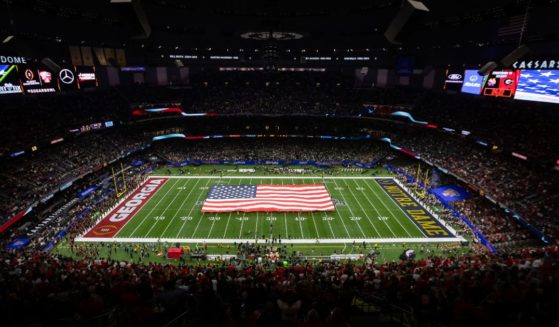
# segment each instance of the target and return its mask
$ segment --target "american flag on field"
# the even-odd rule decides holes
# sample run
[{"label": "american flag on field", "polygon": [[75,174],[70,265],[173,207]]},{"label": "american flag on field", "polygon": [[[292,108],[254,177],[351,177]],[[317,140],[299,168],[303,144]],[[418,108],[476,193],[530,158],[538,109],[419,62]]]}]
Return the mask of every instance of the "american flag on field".
[{"label": "american flag on field", "polygon": [[519,80],[515,96],[515,99],[535,101],[539,101],[555,103],[559,103],[559,70],[522,70]]},{"label": "american flag on field", "polygon": [[246,212],[301,212],[324,211],[336,211],[331,198],[324,184],[294,184],[288,185],[260,184],[258,185],[237,185],[233,186],[225,185],[216,185],[211,188],[206,199],[203,204],[201,212],[233,212],[237,211]]}]

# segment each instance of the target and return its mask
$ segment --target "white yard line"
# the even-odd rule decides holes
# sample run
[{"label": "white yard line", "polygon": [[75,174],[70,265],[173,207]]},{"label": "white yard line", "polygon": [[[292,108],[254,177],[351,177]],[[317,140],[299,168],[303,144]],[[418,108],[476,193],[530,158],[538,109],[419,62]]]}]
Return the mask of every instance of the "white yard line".
[{"label": "white yard line", "polygon": [[[341,217],[340,211],[342,208],[347,209],[347,203],[343,206],[336,207],[335,213],[341,221],[345,231],[346,231],[347,237],[351,237],[351,235],[344,221],[342,215]],[[333,237],[336,237],[334,232],[333,231],[332,226],[330,226],[331,229],[333,233]],[[327,217],[326,213],[324,213],[324,217]]]},{"label": "white yard line", "polygon": [[[186,217],[191,216],[192,212],[193,211],[195,207],[197,202],[200,201],[200,200],[204,194],[203,192],[200,192],[195,204],[192,206]],[[187,220],[185,218],[185,220],[181,226],[181,227],[176,235],[177,239],[186,224]],[[208,180],[204,186],[205,187],[206,187],[210,184],[211,180]]]},{"label": "white yard line", "polygon": [[[156,204],[152,206],[150,210],[143,218],[141,222],[140,221],[130,235],[134,235],[135,233],[139,228],[139,227],[143,225],[146,220],[151,214],[158,206],[167,196],[167,195],[174,187],[178,182],[178,181],[179,180],[175,181],[173,185],[169,187],[162,197],[158,200]],[[148,200],[144,205],[136,214],[137,215],[146,205],[150,203],[153,198],[153,196],[157,195],[161,189],[159,189],[157,193],[153,195],[149,202]],[[133,216],[129,221],[129,222],[133,220],[134,218]],[[123,230],[122,227],[119,232]]]},{"label": "white yard line", "polygon": [[[381,235],[377,229],[375,225],[371,220],[367,212],[363,207],[361,204],[361,203],[354,195],[354,197],[357,201],[358,204],[361,208],[370,224],[373,228],[374,229],[376,234],[380,237]],[[365,197],[373,209],[374,210],[378,213],[378,212],[374,206],[368,199],[366,195],[363,197]],[[350,187],[350,185],[344,181],[344,183],[349,189]],[[360,185],[355,182],[354,182],[357,187],[360,187]]]},{"label": "white yard line", "polygon": [[[241,227],[239,231],[239,238],[243,237],[242,236],[243,229],[244,223],[244,219],[243,217],[241,220]],[[249,185],[251,185],[252,178],[250,176],[249,181]],[[240,182],[239,180],[239,184],[240,186]],[[244,213],[243,216],[244,217]]]},{"label": "white yard line", "polygon": [[317,226],[315,221],[315,217],[313,212],[311,212],[312,219],[314,227],[316,232],[317,238],[321,238],[320,237]]},{"label": "white yard line", "polygon": [[[386,206],[384,202],[377,193],[377,191],[371,187],[371,185],[367,183],[365,183],[370,190],[381,204],[384,206],[384,210],[388,212],[393,218],[395,220],[399,222],[399,221],[395,216],[393,212]],[[398,237],[396,235],[390,226],[387,221],[382,220],[383,222],[394,236],[394,237]],[[371,205],[372,205],[379,216],[380,217],[382,216],[380,212],[377,208],[373,206],[372,202],[367,198],[367,199]],[[400,224],[406,233],[411,237],[411,234]],[[395,205],[401,210],[401,209],[396,203]]]},{"label": "white yard line", "polygon": [[[195,234],[199,227],[201,221],[202,221],[205,214],[206,213],[202,213],[194,230],[191,237],[193,238]],[[198,241],[201,239],[197,239]]]},{"label": "white yard line", "polygon": [[[186,199],[191,195],[192,189],[191,189],[187,197],[184,197],[179,207],[180,208],[175,211],[175,213],[172,218],[168,221],[167,225],[161,235],[164,235],[168,228],[172,223],[172,222],[177,215],[184,204]],[[176,194],[173,199],[160,215],[165,216],[165,214],[173,204],[174,202],[181,193],[181,189]],[[148,236],[156,225],[160,222],[156,221],[144,236]],[[198,184],[199,180],[197,180],[195,184],[196,185]],[[182,187],[185,185],[181,186]]]},{"label": "white yard line", "polygon": [[[351,206],[349,206],[347,201],[344,195],[343,196],[343,192],[340,192],[341,195],[343,199],[346,204],[346,205],[352,216],[356,216],[351,208]],[[357,224],[357,225],[363,236],[365,238],[366,236],[363,230],[359,224]],[[339,187],[336,181],[335,183],[336,187]],[[343,223],[343,218],[342,221]],[[345,227],[345,222],[344,225]]]},{"label": "white yard line", "polygon": [[[319,243],[324,244],[338,244],[356,242],[381,243],[434,243],[457,242],[466,241],[462,236],[441,238],[341,238],[315,239],[294,239],[294,235],[290,235],[292,239],[288,238],[289,233],[286,213],[284,213],[286,237],[282,239],[282,243],[291,244],[315,244]],[[123,237],[107,238],[90,238],[78,237],[75,241],[82,242],[112,242],[155,243],[159,241],[175,243],[177,242],[196,243],[200,241],[200,238],[192,238],[196,233],[205,214],[202,214],[195,228],[191,238],[178,238],[186,224],[186,219],[183,223],[175,238],[127,238]],[[265,179],[310,179],[316,179],[321,177],[297,176],[225,176],[229,179],[243,179],[247,178],[252,179],[260,178]],[[323,177],[322,180],[332,180],[336,186],[337,184],[335,180],[340,179],[368,180],[387,179],[394,179],[391,177],[384,177],[356,176],[352,177],[344,176]],[[218,179],[223,178],[218,176],[150,176],[149,178],[187,179],[207,179],[206,186],[214,179]],[[216,239],[212,238],[204,241],[210,243],[253,242],[255,239],[230,239],[220,238]],[[131,235],[145,222],[145,220],[176,184],[177,180],[166,192],[139,224]],[[348,237],[350,237],[347,227],[338,210],[336,210],[336,214],[341,220]],[[370,184],[366,183],[368,187],[380,201],[379,195]],[[169,205],[164,212],[171,211],[181,211],[182,206],[178,209],[171,209]],[[328,221],[333,237],[335,233],[330,222]],[[411,197],[415,199],[405,188],[402,189]],[[301,233],[304,237],[301,221],[300,223]],[[194,205],[190,210],[189,216],[194,209]],[[386,204],[381,200],[382,205],[386,208]],[[348,208],[349,212],[353,215],[352,209]],[[373,206],[376,212],[380,215],[379,211]],[[204,195],[200,192],[199,199]],[[258,226],[258,217],[255,225]],[[354,198],[356,198],[352,191],[350,190]],[[345,201],[344,195],[340,193],[342,197]],[[315,222],[315,230],[318,229]],[[442,224],[448,228],[446,223]],[[389,230],[394,234],[388,225]],[[255,230],[256,239],[258,236]],[[402,211],[403,208],[397,207]],[[372,202],[367,198],[370,204]],[[394,214],[387,209],[392,215]],[[362,205],[358,202],[362,209]]]},{"label": "white yard line", "polygon": [[[213,220],[209,231],[208,234],[207,238],[210,238],[211,234],[212,231],[215,223],[215,220]],[[228,218],[227,219],[226,228],[224,234],[224,238],[226,233],[228,224],[229,224],[229,220],[231,219],[232,212],[229,212]],[[229,180],[228,183],[230,182]],[[240,180],[239,183],[240,185]]]},{"label": "white yard line", "polygon": [[[332,227],[330,220],[327,220],[328,225],[332,234],[332,237],[336,237],[336,236]],[[335,212],[338,216],[341,220],[342,219],[340,215],[338,213],[336,208]],[[315,178],[312,178],[312,182],[315,183]],[[329,193],[327,187],[326,189],[330,196],[331,198],[331,194]],[[315,226],[316,228],[316,223]],[[346,231],[347,233],[347,228]],[[318,236],[318,231],[317,234]],[[349,237],[349,232],[348,235]],[[326,188],[326,185],[325,186]]]},{"label": "white yard line", "polygon": [[[357,242],[376,243],[438,243],[461,242],[466,240],[462,237],[454,237],[450,238],[371,238],[339,239],[297,239],[293,240],[282,239],[282,244],[336,244]],[[78,242],[110,242],[125,243],[129,242],[134,243],[156,243],[160,241],[162,242],[175,243],[197,243],[202,239],[196,238],[111,238],[85,238],[81,237],[74,239]],[[240,242],[244,243],[249,242],[254,242],[254,239],[223,239],[205,239],[204,242],[209,243],[229,243]]]},{"label": "white yard line", "polygon": [[[390,210],[388,208],[385,203],[381,199],[375,191],[374,193],[377,198],[385,208],[392,216],[398,223],[407,234],[411,237],[411,235],[409,232],[401,223],[396,217],[394,213]],[[377,183],[376,185],[379,189],[383,190],[382,191],[394,204],[406,217],[406,218],[411,220],[411,219],[407,214],[393,198],[388,194],[384,188]],[[428,237],[416,224],[412,222],[415,227],[426,237]]]},{"label": "white yard line", "polygon": [[[301,213],[296,214],[298,215],[299,222],[301,234],[301,239],[305,238],[305,235],[303,231],[301,219],[300,220],[301,216]],[[294,180],[294,178],[290,178],[292,179],[292,183],[295,184],[296,184]],[[283,184],[283,179],[282,181],[282,186]]]}]

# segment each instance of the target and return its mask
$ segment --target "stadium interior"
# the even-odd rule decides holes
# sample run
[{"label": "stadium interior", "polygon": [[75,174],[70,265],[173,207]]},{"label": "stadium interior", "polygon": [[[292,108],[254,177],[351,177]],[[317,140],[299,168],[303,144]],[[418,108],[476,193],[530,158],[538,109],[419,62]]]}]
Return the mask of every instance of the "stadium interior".
[{"label": "stadium interior", "polygon": [[0,326],[405,326],[559,326],[559,235],[559,0],[436,1],[432,0],[353,0],[344,2],[256,0],[0,0]]}]

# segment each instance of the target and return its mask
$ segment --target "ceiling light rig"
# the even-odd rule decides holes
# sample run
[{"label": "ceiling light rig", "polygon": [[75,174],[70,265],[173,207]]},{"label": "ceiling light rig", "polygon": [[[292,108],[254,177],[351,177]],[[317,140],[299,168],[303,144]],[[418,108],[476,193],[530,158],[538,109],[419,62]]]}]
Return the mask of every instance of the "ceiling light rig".
[{"label": "ceiling light rig", "polygon": [[272,40],[277,41],[284,41],[297,40],[303,38],[303,35],[299,33],[293,32],[266,31],[255,31],[251,32],[248,32],[241,34],[241,38],[246,39],[262,41],[268,41]]},{"label": "ceiling light rig", "polygon": [[[240,35],[243,39],[259,41],[263,41],[264,45],[261,49],[261,57],[264,63],[265,70],[271,72],[276,71],[278,62],[280,58],[280,49],[279,42],[284,41],[288,41],[301,39],[303,35],[299,33],[293,32],[267,31],[255,31],[251,32],[247,32]],[[258,52],[257,48],[254,52]]]}]

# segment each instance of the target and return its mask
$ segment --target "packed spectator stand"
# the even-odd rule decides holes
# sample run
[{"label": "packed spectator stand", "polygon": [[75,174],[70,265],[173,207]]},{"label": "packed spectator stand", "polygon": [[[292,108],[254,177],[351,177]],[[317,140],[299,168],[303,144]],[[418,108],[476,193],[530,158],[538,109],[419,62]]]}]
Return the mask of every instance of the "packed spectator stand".
[{"label": "packed spectator stand", "polygon": [[[370,303],[382,312],[375,318],[379,324],[386,323],[389,305],[400,304],[412,309],[412,317],[420,324],[435,323],[457,325],[557,325],[552,308],[557,307],[558,250],[556,245],[543,246],[494,204],[480,196],[454,203],[455,208],[469,218],[499,250],[497,256],[480,250],[466,256],[433,257],[421,260],[386,263],[370,262],[365,263],[292,261],[286,266],[277,262],[242,261],[176,265],[142,264],[97,258],[95,248],[81,252],[78,260],[41,252],[64,229],[69,240],[88,229],[95,221],[94,212],[101,212],[114,205],[114,200],[104,197],[114,191],[106,182],[94,195],[78,203],[72,202],[73,196],[65,193],[56,206],[33,218],[39,223],[52,215],[45,228],[28,227],[11,231],[2,244],[15,237],[31,233],[33,240],[25,251],[2,251],[0,287],[1,308],[10,325],[21,321],[7,313],[22,310],[26,312],[25,323],[72,324],[90,319],[110,319],[120,325],[157,325],[179,316],[178,325],[191,320],[211,325],[344,326],[365,312],[354,303],[361,301]],[[192,87],[173,89],[141,86],[111,89],[64,96],[27,97],[9,104],[2,125],[2,154],[67,135],[69,130],[100,121],[123,122],[123,126],[110,130],[85,132],[20,158],[3,158],[0,189],[0,215],[2,222],[59,189],[66,182],[77,179],[78,189],[107,173],[111,164],[120,159],[128,165],[134,160],[153,158],[161,164],[189,160],[291,159],[329,161],[352,160],[385,163],[394,156],[401,157],[382,142],[354,143],[347,141],[335,143],[303,140],[255,141],[248,148],[244,141],[164,142],[152,145],[151,134],[127,131],[131,110],[137,105],[181,102],[185,111],[251,115],[267,114],[359,116],[365,103],[392,104],[414,104],[412,113],[415,117],[446,126],[465,129],[505,146],[517,145],[520,151],[547,160],[556,156],[557,116],[539,107],[530,118],[516,105],[511,109],[497,101],[484,102],[465,98],[405,90],[354,90],[349,82],[334,75],[307,75],[266,78],[250,74],[242,77],[227,75],[195,77]],[[494,199],[519,213],[542,232],[557,238],[559,184],[557,172],[510,158],[454,136],[413,129],[400,135],[389,132],[393,142],[452,172]],[[149,163],[128,171],[126,177],[131,186],[142,180]],[[402,166],[413,175],[417,162],[410,164]],[[430,196],[423,201],[437,207],[437,200]],[[478,119],[472,121],[470,108]],[[512,134],[511,129],[525,131]],[[449,212],[444,219],[453,220]]]}]

